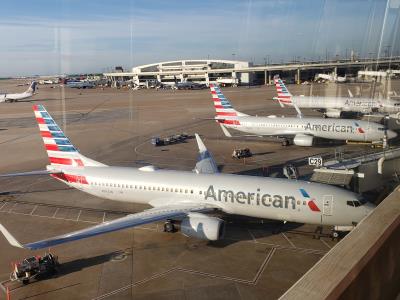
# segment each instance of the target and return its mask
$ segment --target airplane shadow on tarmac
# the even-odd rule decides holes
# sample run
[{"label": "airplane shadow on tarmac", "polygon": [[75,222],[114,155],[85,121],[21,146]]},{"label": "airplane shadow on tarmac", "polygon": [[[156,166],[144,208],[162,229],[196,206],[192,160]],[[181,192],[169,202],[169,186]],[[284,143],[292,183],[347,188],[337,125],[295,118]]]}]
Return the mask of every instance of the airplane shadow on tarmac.
[{"label": "airplane shadow on tarmac", "polygon": [[45,189],[41,189],[26,191],[0,191],[0,196],[8,196],[19,195],[37,193],[48,192],[59,191],[70,190],[74,190],[74,188],[70,187],[64,187],[66,188],[61,188]]},{"label": "airplane shadow on tarmac", "polygon": [[127,256],[132,254],[127,254],[127,251],[119,250],[108,253],[92,257],[85,258],[81,258],[65,262],[60,262],[60,266],[58,271],[54,277],[61,277],[73,273],[78,272],[82,270],[93,266],[102,264],[111,261],[119,261],[124,260]]},{"label": "airplane shadow on tarmac", "polygon": [[290,222],[284,223],[281,221],[267,220],[237,215],[224,215],[223,219],[226,221],[226,229],[225,236],[222,240],[207,242],[210,247],[222,248],[243,241],[254,241],[254,240],[271,236],[290,231],[295,231],[301,234],[305,234],[310,235],[314,233],[310,232],[303,232],[296,230],[304,224]]}]

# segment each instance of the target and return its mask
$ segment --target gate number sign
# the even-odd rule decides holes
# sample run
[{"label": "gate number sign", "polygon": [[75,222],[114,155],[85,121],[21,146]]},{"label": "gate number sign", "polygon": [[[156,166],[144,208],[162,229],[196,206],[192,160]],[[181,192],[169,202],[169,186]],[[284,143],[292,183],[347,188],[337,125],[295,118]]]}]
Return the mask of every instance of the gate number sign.
[{"label": "gate number sign", "polygon": [[322,166],[323,162],[322,157],[309,157],[308,159],[308,163],[309,165],[318,166],[316,167]]}]

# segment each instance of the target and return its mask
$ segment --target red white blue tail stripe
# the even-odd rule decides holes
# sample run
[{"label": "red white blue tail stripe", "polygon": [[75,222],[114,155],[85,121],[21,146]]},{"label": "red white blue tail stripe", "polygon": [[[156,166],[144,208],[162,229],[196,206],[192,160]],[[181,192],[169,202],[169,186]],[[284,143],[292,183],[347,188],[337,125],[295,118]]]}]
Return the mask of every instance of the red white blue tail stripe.
[{"label": "red white blue tail stripe", "polygon": [[34,112],[39,128],[51,165],[59,165],[82,166],[84,165],[81,159],[80,155],[78,151],[72,144],[42,105],[33,105]]},{"label": "red white blue tail stripe", "polygon": [[292,95],[290,94],[282,80],[279,78],[275,78],[274,81],[278,95],[277,100],[285,104],[292,104]]},{"label": "red white blue tail stripe", "polygon": [[218,86],[213,84],[210,84],[210,88],[212,97],[214,102],[214,106],[216,111],[216,118],[218,122],[230,125],[239,125],[240,123],[237,119],[239,118],[237,118],[240,114],[233,107],[230,102],[223,94]]}]

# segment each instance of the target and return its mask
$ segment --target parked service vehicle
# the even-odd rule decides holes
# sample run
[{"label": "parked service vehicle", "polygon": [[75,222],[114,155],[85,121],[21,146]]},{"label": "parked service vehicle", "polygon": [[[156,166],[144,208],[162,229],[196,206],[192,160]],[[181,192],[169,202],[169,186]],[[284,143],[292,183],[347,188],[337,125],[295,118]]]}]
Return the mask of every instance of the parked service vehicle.
[{"label": "parked service vehicle", "polygon": [[54,274],[59,266],[58,257],[50,253],[43,256],[34,256],[26,258],[19,262],[14,265],[14,269],[10,276],[11,281],[18,281],[24,284],[28,284],[32,279],[37,278],[41,276],[48,276]]},{"label": "parked service vehicle", "polygon": [[155,146],[162,146],[184,142],[191,137],[186,133],[180,133],[182,134],[178,134],[165,137],[153,137],[151,140],[151,144]]},{"label": "parked service vehicle", "polygon": [[250,157],[252,156],[252,154],[249,148],[245,148],[241,149],[234,149],[232,154],[232,158],[241,159],[241,158]]}]

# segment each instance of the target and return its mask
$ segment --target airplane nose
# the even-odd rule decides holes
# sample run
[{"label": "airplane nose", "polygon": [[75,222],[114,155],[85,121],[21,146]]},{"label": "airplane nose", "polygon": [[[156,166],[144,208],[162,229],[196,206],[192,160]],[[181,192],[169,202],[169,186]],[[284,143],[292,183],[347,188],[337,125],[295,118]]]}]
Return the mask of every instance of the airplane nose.
[{"label": "airplane nose", "polygon": [[367,216],[374,210],[376,206],[373,204],[368,202],[364,204],[365,215]]},{"label": "airplane nose", "polygon": [[397,133],[391,130],[388,130],[387,133],[387,138],[390,139],[397,137]]}]

